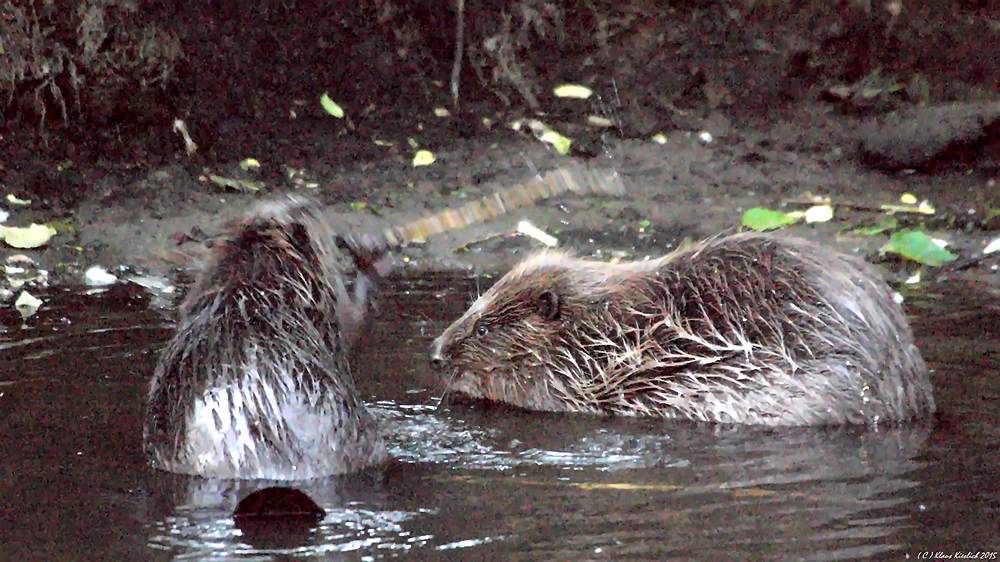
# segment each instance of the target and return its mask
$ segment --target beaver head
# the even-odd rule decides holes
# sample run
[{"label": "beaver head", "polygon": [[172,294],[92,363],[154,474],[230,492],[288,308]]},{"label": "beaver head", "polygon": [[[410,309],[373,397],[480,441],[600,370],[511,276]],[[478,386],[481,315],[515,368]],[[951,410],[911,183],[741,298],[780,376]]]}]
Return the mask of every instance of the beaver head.
[{"label": "beaver head", "polygon": [[[621,296],[631,292],[629,286],[638,273],[656,270],[661,260],[614,265],[575,258],[557,251],[541,251],[523,261],[474,302],[470,309],[433,342],[430,356],[437,367],[448,369],[448,389],[474,397],[503,402],[529,409],[553,411],[603,411],[603,385],[599,371],[605,368],[606,353],[620,353],[620,348],[608,349],[599,333],[614,324],[615,309],[621,310]],[[638,291],[629,298],[643,298]]]},{"label": "beaver head", "polygon": [[339,250],[336,246],[336,235],[320,216],[318,205],[310,199],[293,195],[281,199],[262,201],[252,206],[245,220],[231,229],[217,246],[214,258],[204,269],[181,306],[181,314],[186,318],[192,311],[217,306],[219,297],[234,298],[251,307],[268,302],[256,292],[265,292],[272,298],[280,296],[282,306],[303,311],[316,323],[332,322],[333,326],[328,336],[338,338],[330,347],[334,352],[353,343],[367,310],[367,299],[370,282],[365,275],[358,276],[353,297],[347,294],[338,265]]}]

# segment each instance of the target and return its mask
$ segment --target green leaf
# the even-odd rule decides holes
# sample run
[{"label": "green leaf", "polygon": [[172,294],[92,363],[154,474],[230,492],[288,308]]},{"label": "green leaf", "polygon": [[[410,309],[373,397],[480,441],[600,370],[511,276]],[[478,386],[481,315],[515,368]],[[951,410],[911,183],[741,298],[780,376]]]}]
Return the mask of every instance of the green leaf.
[{"label": "green leaf", "polygon": [[900,231],[892,234],[889,241],[880,249],[880,254],[893,253],[925,265],[936,266],[956,259],[955,255],[940,246],[926,233],[918,231]]},{"label": "green leaf", "polygon": [[342,108],[331,99],[325,91],[321,97],[320,101],[321,105],[325,111],[334,117],[339,119],[344,117],[345,114]]},{"label": "green leaf", "polygon": [[745,212],[741,219],[741,224],[746,227],[756,231],[763,231],[777,229],[797,222],[798,218],[779,212],[761,208],[753,208]]},{"label": "green leaf", "polygon": [[412,162],[412,166],[415,167],[424,166],[432,164],[436,159],[434,155],[431,151],[425,150],[420,150],[415,154]]},{"label": "green leaf", "polygon": [[539,140],[554,147],[557,152],[564,155],[568,153],[572,140],[552,130],[548,130],[538,136]]},{"label": "green leaf", "polygon": [[562,98],[587,99],[592,95],[592,91],[588,88],[584,86],[572,84],[560,85],[554,89],[554,96]]},{"label": "green leaf", "polygon": [[815,205],[805,211],[804,216],[806,223],[829,222],[833,217],[833,207],[830,205]]},{"label": "green leaf", "polygon": [[49,239],[57,233],[55,229],[48,225],[41,225],[32,223],[29,227],[20,228],[16,227],[5,227],[0,224],[0,239],[2,239],[11,247],[22,249],[27,249],[39,247],[47,243]]}]

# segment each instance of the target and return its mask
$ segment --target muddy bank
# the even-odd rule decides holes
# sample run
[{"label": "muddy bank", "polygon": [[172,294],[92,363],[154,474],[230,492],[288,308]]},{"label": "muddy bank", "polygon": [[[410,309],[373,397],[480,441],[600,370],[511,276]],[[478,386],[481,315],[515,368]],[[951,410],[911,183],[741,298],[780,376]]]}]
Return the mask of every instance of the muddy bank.
[{"label": "muddy bank", "polygon": [[[627,188],[625,197],[567,194],[402,248],[395,259],[400,271],[455,268],[497,273],[539,242],[513,235],[518,222],[525,219],[560,239],[561,246],[585,255],[641,255],[666,253],[685,238],[698,239],[737,229],[742,212],[754,206],[788,210],[802,207],[814,196],[828,197],[839,206],[832,222],[790,228],[793,233],[874,259],[887,237],[851,234],[848,228],[878,221],[878,205],[896,202],[903,193],[911,193],[945,211],[962,206],[961,194],[976,193],[987,180],[976,174],[945,172],[930,176],[872,171],[846,158],[836,161],[781,149],[782,123],[766,134],[745,134],[730,128],[706,142],[693,133],[675,132],[663,142],[619,141],[588,165],[617,169]],[[45,248],[30,250],[3,249],[5,255],[26,254],[57,283],[74,283],[91,264],[113,269],[125,266],[139,272],[166,276],[193,266],[206,252],[206,243],[257,197],[274,197],[291,189],[263,177],[265,188],[255,194],[225,191],[208,181],[195,167],[179,164],[152,170],[131,183],[117,175],[91,171],[79,173],[86,192],[69,213],[73,231],[53,237]],[[438,154],[434,165],[415,169],[400,157],[337,172],[324,187],[297,189],[328,204],[332,222],[347,232],[373,231],[403,224],[442,209],[459,207],[472,199],[531,178],[538,171],[581,165],[580,161],[557,155],[533,140],[505,138],[485,147],[469,146]],[[990,239],[989,231],[949,223],[927,231],[950,242],[959,255],[975,255]],[[11,207],[9,224],[50,221],[61,209],[34,203],[25,207]],[[987,261],[955,274],[995,287],[1000,280]],[[912,268],[888,262],[895,280],[903,279]]]},{"label": "muddy bank", "polygon": [[[163,91],[136,89],[113,104],[87,97],[64,123],[41,119],[28,91],[15,91],[0,122],[0,183],[6,193],[29,204],[2,202],[7,225],[55,224],[59,233],[40,249],[20,250],[0,244],[0,259],[8,266],[5,297],[20,279],[59,284],[76,283],[89,265],[168,275],[196,264],[214,235],[254,199],[299,190],[325,203],[345,232],[378,230],[451,208],[553,169],[581,163],[618,171],[629,190],[624,197],[565,195],[401,249],[398,268],[499,271],[537,243],[510,233],[525,218],[580,254],[663,254],[680,242],[734,230],[744,210],[760,206],[780,210],[802,209],[817,197],[830,199],[837,211],[831,222],[790,229],[803,236],[876,260],[887,235],[862,236],[851,232],[887,218],[878,208],[908,193],[935,206],[934,216],[897,216],[901,227],[921,229],[948,242],[960,261],[928,273],[997,286],[996,259],[981,252],[1000,227],[1000,101],[1000,62],[983,56],[1000,42],[992,4],[923,0],[857,9],[829,1],[774,8],[749,2],[685,2],[671,8],[630,2],[621,19],[600,7],[586,15],[569,4],[548,4],[544,15],[532,11],[528,2],[490,6],[468,3],[465,65],[452,66],[459,14],[417,3],[373,5],[316,7],[280,4],[196,6],[173,2],[143,4],[140,8],[184,49]],[[521,126],[533,118],[573,139],[570,156],[561,156]],[[587,84],[595,94],[586,101],[559,99],[552,91],[563,83]],[[334,119],[319,106],[323,92],[343,105],[349,119]],[[899,282],[917,266],[887,260],[884,270]],[[416,147],[432,150],[437,160],[428,167],[411,166]],[[211,177],[246,182],[255,192],[220,187]],[[177,119],[184,121],[197,150],[173,130]],[[246,157],[260,161],[259,169],[241,169]]]}]

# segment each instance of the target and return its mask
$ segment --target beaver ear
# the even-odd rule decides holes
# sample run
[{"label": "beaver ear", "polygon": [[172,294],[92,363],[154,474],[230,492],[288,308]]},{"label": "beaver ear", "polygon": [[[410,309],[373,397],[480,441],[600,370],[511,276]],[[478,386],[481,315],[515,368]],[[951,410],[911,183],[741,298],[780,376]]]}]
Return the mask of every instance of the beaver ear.
[{"label": "beaver ear", "polygon": [[291,243],[299,253],[305,256],[311,255],[311,243],[308,231],[305,226],[297,222],[291,225],[288,235]]},{"label": "beaver ear", "polygon": [[537,297],[537,310],[539,315],[546,320],[555,320],[559,318],[560,312],[560,299],[558,294],[554,291],[550,290],[545,290]]}]

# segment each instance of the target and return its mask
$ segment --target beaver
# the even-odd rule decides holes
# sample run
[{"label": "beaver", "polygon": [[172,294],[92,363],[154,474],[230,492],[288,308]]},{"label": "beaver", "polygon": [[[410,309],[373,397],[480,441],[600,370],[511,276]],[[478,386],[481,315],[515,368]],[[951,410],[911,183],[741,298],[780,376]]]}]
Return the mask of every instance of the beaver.
[{"label": "beaver", "polygon": [[700,421],[775,426],[875,423],[931,415],[935,407],[927,370],[902,309],[881,277],[863,260],[799,239],[759,233],[742,233],[713,239],[657,259],[614,264],[578,259],[556,251],[543,251],[527,258],[496,283],[432,343],[431,360],[443,371],[442,378],[448,391],[534,410],[656,416]]},{"label": "beaver", "polygon": [[219,478],[306,479],[354,471],[381,461],[387,453],[378,426],[358,396],[346,355],[364,319],[371,283],[364,271],[359,271],[352,296],[347,293],[336,259],[336,237],[312,200],[293,196],[255,204],[244,221],[217,245],[213,257],[183,301],[178,328],[162,354],[150,385],[144,428],[144,448],[153,466],[167,471]]}]

